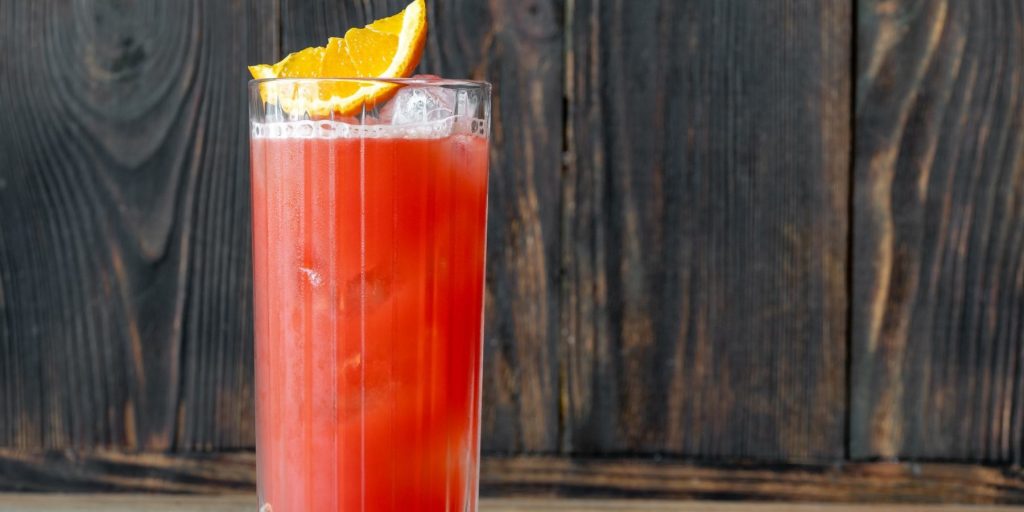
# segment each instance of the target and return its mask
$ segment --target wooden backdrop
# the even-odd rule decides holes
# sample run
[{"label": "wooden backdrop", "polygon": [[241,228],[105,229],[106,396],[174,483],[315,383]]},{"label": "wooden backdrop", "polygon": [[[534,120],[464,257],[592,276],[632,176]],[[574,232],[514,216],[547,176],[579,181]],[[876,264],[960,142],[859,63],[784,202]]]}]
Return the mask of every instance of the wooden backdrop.
[{"label": "wooden backdrop", "polygon": [[[1018,0],[430,0],[431,31],[420,71],[490,81],[495,85],[485,334],[484,491],[771,498],[1024,501],[1024,334],[1024,5]],[[270,61],[402,7],[404,0],[0,0],[0,489],[209,491],[252,488],[253,392],[245,64]]]}]

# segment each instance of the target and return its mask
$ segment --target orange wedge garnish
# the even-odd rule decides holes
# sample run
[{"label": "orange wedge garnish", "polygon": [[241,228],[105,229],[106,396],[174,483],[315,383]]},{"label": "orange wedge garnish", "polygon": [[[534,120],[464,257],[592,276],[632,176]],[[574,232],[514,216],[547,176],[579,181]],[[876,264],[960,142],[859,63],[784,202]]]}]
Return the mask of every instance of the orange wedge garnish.
[{"label": "orange wedge garnish", "polygon": [[[426,38],[427,27],[425,0],[414,0],[401,13],[378,20],[362,28],[349,29],[343,38],[330,38],[325,47],[311,47],[291,54],[274,65],[263,64],[248,67],[254,78],[403,78],[411,75],[419,63]],[[339,81],[335,82],[272,82],[260,84],[264,101],[278,104],[288,113],[308,112],[312,116],[326,116],[332,114],[343,116],[353,115],[384,101],[396,92],[398,86],[380,82]]]}]

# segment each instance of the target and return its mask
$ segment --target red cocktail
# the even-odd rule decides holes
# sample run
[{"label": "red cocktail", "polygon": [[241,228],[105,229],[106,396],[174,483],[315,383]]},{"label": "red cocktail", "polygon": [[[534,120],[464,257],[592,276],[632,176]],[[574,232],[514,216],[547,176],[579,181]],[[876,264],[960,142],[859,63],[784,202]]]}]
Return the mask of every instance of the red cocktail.
[{"label": "red cocktail", "polygon": [[[254,93],[264,110],[254,113],[251,146],[256,341],[257,445],[261,505],[274,512],[373,511],[475,511],[478,468],[482,321],[488,154],[486,131],[487,91],[486,84],[409,81],[419,95],[399,94],[395,101],[436,100],[438,90],[456,101],[427,113],[420,104],[398,106],[388,115],[406,115],[402,125],[367,114],[344,121],[310,119],[269,107]],[[408,117],[419,110],[425,115],[420,120]]]}]

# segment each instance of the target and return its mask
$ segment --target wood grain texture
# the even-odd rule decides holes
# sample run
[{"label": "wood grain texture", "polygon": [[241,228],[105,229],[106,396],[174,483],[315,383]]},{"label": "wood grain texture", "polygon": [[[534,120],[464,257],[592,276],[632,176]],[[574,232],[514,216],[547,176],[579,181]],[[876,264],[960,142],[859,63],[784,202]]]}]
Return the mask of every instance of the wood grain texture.
[{"label": "wood grain texture", "polygon": [[[1024,504],[1024,476],[1017,471],[957,464],[921,464],[859,463],[818,465],[699,465],[666,460],[634,459],[619,460],[548,457],[484,457],[482,465],[482,495],[493,498],[530,498],[547,497],[599,499],[629,498],[634,499],[785,501],[828,503],[932,503]],[[217,494],[228,492],[252,492],[255,487],[255,457],[250,453],[156,455],[152,454],[128,455],[116,452],[95,452],[88,454],[55,453],[47,455],[32,455],[10,450],[0,451],[0,491],[124,492]]]},{"label": "wood grain texture", "polygon": [[1016,471],[967,465],[945,464],[838,463],[826,465],[689,464],[664,460],[618,459],[579,459],[540,457],[489,458],[482,466],[481,488],[490,496],[551,495],[574,497],[615,497],[683,499],[824,502],[1024,504],[1024,477]]},{"label": "wood grain texture", "polygon": [[[570,512],[760,512],[858,512],[864,511],[929,512],[936,510],[934,506],[893,505],[882,507],[874,505],[821,504],[722,503],[708,502],[633,500],[592,500],[553,498],[522,499],[514,498],[481,499],[481,512],[542,512],[547,511]],[[255,505],[255,495],[230,495],[215,497],[199,497],[152,495],[132,495],[90,494],[84,495],[0,494],[0,509],[4,512],[177,512],[183,510],[199,512],[250,512]],[[1017,509],[1009,507],[989,506],[952,506],[940,508],[944,512],[1010,512]]]},{"label": "wood grain texture", "polygon": [[257,2],[76,2],[50,0],[1,3],[0,105],[6,116],[0,128],[0,231],[0,356],[3,362],[0,377],[0,446],[37,450],[106,446],[153,450],[251,446],[251,373],[246,124],[243,66],[251,49],[274,45],[270,38],[252,31],[252,19],[272,19],[273,10]]},{"label": "wood grain texture", "polygon": [[1019,1],[941,1],[861,0],[859,4],[856,109],[856,146],[853,275],[851,454],[855,457],[920,458],[1021,463],[1024,458],[1024,397],[1021,386],[1024,331],[1020,320],[1024,298],[1024,103],[1024,8]]},{"label": "wood grain texture", "polygon": [[[4,168],[0,183],[5,205],[0,242],[0,346],[5,362],[0,379],[5,413],[0,420],[0,447],[45,448],[120,446],[130,449],[212,450],[252,446],[251,324],[246,143],[242,63],[278,59],[282,47],[289,51],[401,7],[400,2],[345,3],[197,2],[157,6],[149,2],[65,5],[55,0],[36,5],[3,4],[10,41],[32,41],[24,49],[10,48],[0,64],[12,79],[3,81],[5,106],[13,112],[12,122],[29,128],[0,130]],[[557,450],[557,369],[558,185],[561,150],[561,42],[554,4],[450,2],[431,2],[431,17],[439,21],[428,44],[423,71],[490,80],[495,83],[495,141],[491,204],[488,311],[488,379],[485,450],[540,452]]]},{"label": "wood grain texture", "polygon": [[933,505],[876,505],[828,504],[812,503],[792,504],[696,501],[680,500],[631,500],[614,499],[610,500],[550,498],[520,499],[511,498],[482,499],[481,508],[482,512],[523,512],[546,511],[581,512],[937,512],[1012,512],[1019,509],[1007,506],[974,506],[966,505],[937,507]]},{"label": "wood grain texture", "polygon": [[7,512],[178,512],[182,511],[199,512],[251,512],[258,507],[255,494],[234,494],[214,497],[200,496],[133,494],[0,494],[0,511]]},{"label": "wood grain texture", "polygon": [[[562,151],[562,86],[563,64],[560,2],[553,0],[504,1],[438,0],[428,2],[428,15],[431,25],[420,73],[490,81],[494,88],[488,236],[483,428],[483,451],[506,453],[550,453],[558,450],[558,364],[557,359],[559,289],[560,175]],[[351,26],[359,26],[405,7],[407,0],[352,2],[313,2],[282,0],[283,51],[288,52],[319,43]]]},{"label": "wood grain texture", "polygon": [[846,272],[850,122],[851,9],[847,1],[800,2],[781,0],[742,3],[657,1],[638,8],[622,0],[573,0],[567,3],[567,163],[563,199],[562,364],[563,450],[572,453],[668,453],[704,457],[750,457],[765,460],[833,460],[842,458],[845,408]]},{"label": "wood grain texture", "polygon": [[493,27],[483,39],[484,77],[493,84],[492,144],[488,214],[487,287],[486,295],[483,436],[484,453],[556,453],[560,426],[558,370],[560,251],[560,199],[563,120],[562,83],[564,63],[560,0],[525,0],[492,2]]},{"label": "wood grain texture", "polygon": [[250,452],[198,454],[126,454],[119,450],[80,452],[69,451],[41,453],[29,453],[23,450],[0,450],[0,491],[55,492],[126,492],[186,494],[215,494],[227,492],[251,492],[255,490],[255,454]]},{"label": "wood grain texture", "polygon": [[[484,449],[489,454],[670,455],[703,460],[808,463],[800,465],[722,467],[653,462],[558,458],[490,458],[484,464],[485,489],[492,493],[822,500],[1024,502],[1021,479],[1016,470],[939,464],[840,464],[846,447],[855,459],[902,458],[1024,464],[1022,309],[1024,298],[1024,7],[1016,0],[863,0],[848,2],[652,0],[640,8],[625,0],[430,0],[432,27],[421,71],[495,83],[488,263]],[[0,296],[0,489],[213,492],[252,488],[251,454],[171,455],[252,447],[252,366],[247,157],[243,63],[267,61],[401,8],[407,0],[316,1],[264,0],[155,2],[0,1]],[[846,406],[846,363],[851,365],[850,411]]]}]

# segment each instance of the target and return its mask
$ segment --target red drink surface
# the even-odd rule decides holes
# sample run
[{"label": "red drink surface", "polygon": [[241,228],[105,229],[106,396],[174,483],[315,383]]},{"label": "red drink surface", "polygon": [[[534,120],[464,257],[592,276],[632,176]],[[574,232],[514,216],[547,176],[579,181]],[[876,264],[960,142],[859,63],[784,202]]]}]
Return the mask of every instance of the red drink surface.
[{"label": "red drink surface", "polygon": [[273,512],[375,511],[475,511],[478,467],[481,342],[487,178],[487,139],[471,134],[431,139],[383,138],[255,138],[251,141],[256,333],[257,449],[261,504],[269,504]]}]

